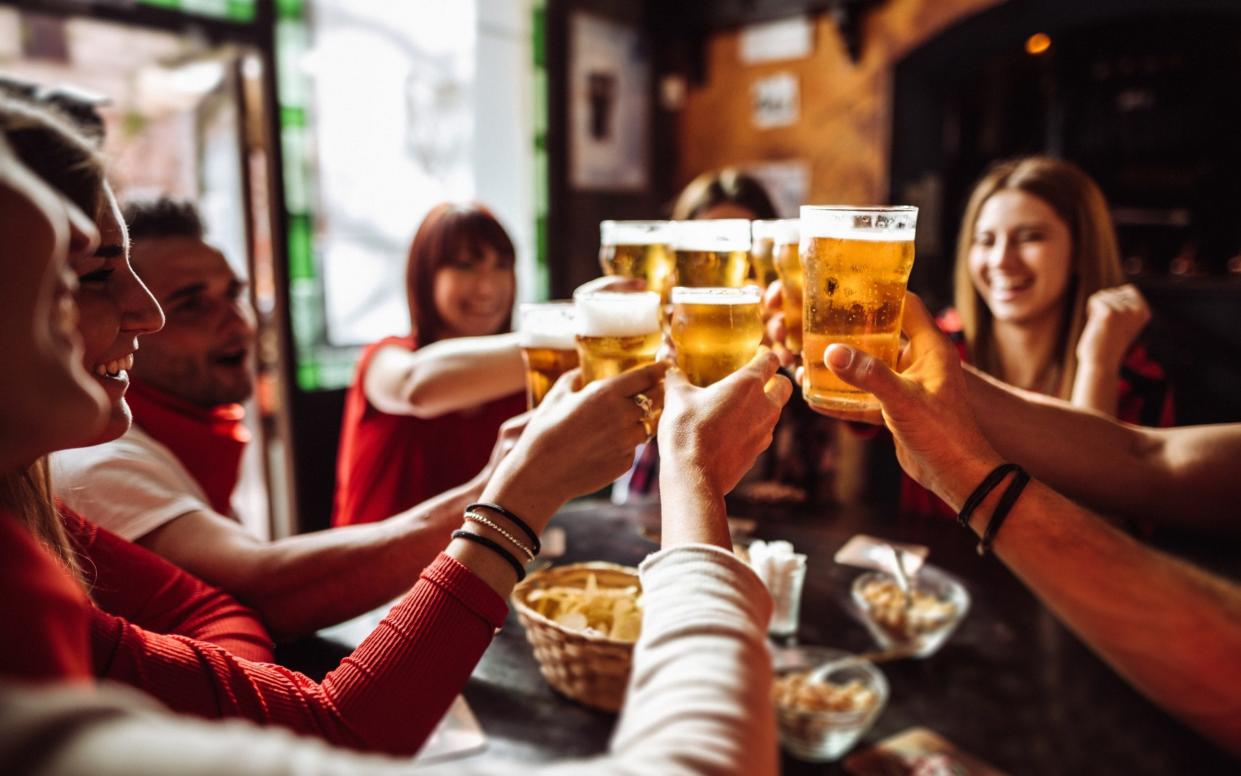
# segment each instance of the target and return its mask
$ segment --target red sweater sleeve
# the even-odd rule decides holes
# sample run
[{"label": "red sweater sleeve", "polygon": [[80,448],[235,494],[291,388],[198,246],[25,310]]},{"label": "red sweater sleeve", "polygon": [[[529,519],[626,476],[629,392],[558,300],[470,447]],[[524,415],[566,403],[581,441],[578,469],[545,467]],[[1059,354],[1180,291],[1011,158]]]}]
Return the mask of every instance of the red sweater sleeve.
[{"label": "red sweater sleeve", "polygon": [[257,614],[224,592],[205,583],[153,553],[87,521],[60,503],[60,511],[66,530],[82,559],[82,565],[91,596],[101,610],[154,633],[180,635],[215,644],[241,658],[268,662],[273,659],[273,642]]},{"label": "red sweater sleeve", "polygon": [[96,675],[129,683],[152,694],[176,711],[208,717],[243,717],[262,724],[276,724],[344,746],[401,755],[414,754],[429,735],[464,684],[508,611],[503,599],[459,562],[441,554],[423,573],[411,592],[387,615],[373,633],[320,684],[280,666],[243,660],[212,644],[183,637],[154,634],[116,617],[98,611],[91,624]]}]

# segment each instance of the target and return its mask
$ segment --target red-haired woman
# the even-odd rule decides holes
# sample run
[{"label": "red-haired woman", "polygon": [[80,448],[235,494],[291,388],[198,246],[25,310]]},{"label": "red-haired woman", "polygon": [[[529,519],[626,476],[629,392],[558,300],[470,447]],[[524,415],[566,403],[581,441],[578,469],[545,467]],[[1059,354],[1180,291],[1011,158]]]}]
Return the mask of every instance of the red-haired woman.
[{"label": "red-haired woman", "polygon": [[405,275],[411,326],[409,335],[389,337],[367,347],[360,358],[354,382],[347,395],[337,467],[337,484],[333,524],[344,525],[381,520],[473,478],[486,465],[501,423],[525,410],[523,363],[515,334],[508,334],[515,294],[514,246],[498,220],[482,205],[442,203],[431,210],[419,228],[410,249]]}]

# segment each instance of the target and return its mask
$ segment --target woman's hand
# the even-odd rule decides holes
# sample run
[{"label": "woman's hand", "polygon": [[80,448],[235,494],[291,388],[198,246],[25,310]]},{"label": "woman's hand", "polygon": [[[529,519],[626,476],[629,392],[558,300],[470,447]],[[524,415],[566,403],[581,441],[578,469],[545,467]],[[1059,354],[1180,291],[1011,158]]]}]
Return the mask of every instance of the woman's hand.
[{"label": "woman's hand", "polygon": [[1077,356],[1080,363],[1112,372],[1118,371],[1126,354],[1151,318],[1150,309],[1140,291],[1131,283],[1112,288],[1100,290],[1091,295],[1087,301],[1087,321],[1076,347]]},{"label": "woman's hand", "polygon": [[[957,352],[916,295],[907,292],[902,328],[910,340],[900,356],[899,373],[865,352],[837,344],[827,348],[826,363],[835,374],[852,385],[874,394],[881,403],[881,419],[894,436],[898,458],[905,472],[957,509],[990,469],[1002,461],[979,429],[969,403],[964,377]],[[855,421],[858,416],[823,413]]]},{"label": "woman's hand", "polygon": [[778,360],[770,351],[762,350],[744,367],[709,387],[701,388],[691,385],[680,370],[671,371],[666,378],[664,411],[659,425],[660,485],[663,516],[663,547],[700,541],[730,547],[723,500],[771,441],[774,426],[793,389],[787,378],[777,374]]},{"label": "woman's hand", "polygon": [[769,284],[763,298],[762,311],[765,330],[764,344],[768,345],[779,359],[781,366],[793,366],[800,357],[800,353],[794,353],[785,346],[787,330],[787,324],[783,309],[783,288],[780,279]]},{"label": "woman's hand", "polygon": [[659,407],[663,392],[661,381],[668,365],[658,362],[610,378],[596,381],[578,391],[579,372],[575,368],[561,377],[533,414],[511,453],[504,457],[484,491],[483,500],[499,503],[525,519],[538,532],[555,511],[568,500],[603,488],[624,473],[632,462],[634,447],[647,438],[645,413],[634,397],[641,393]]}]

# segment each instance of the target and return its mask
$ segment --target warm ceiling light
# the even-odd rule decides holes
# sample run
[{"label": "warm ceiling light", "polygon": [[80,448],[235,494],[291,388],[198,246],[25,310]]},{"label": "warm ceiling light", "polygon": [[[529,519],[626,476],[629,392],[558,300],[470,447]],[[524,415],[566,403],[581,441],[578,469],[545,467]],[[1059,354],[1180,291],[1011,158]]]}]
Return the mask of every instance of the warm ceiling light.
[{"label": "warm ceiling light", "polygon": [[1047,34],[1039,32],[1032,35],[1028,38],[1025,44],[1025,49],[1028,54],[1035,56],[1040,55],[1048,51],[1052,44],[1051,38]]}]

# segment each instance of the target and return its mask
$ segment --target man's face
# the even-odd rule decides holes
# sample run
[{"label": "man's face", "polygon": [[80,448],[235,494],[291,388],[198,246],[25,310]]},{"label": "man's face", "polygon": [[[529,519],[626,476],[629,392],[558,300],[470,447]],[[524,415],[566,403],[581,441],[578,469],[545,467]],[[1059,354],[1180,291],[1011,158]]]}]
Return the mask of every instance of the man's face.
[{"label": "man's face", "polygon": [[255,323],[243,282],[233,271],[222,254],[202,241],[188,237],[160,237],[135,241],[130,251],[133,264],[163,309],[167,320],[162,331],[143,337],[142,350],[136,356],[132,373],[146,384],[202,407],[245,401],[254,390],[251,359],[255,337]]}]

